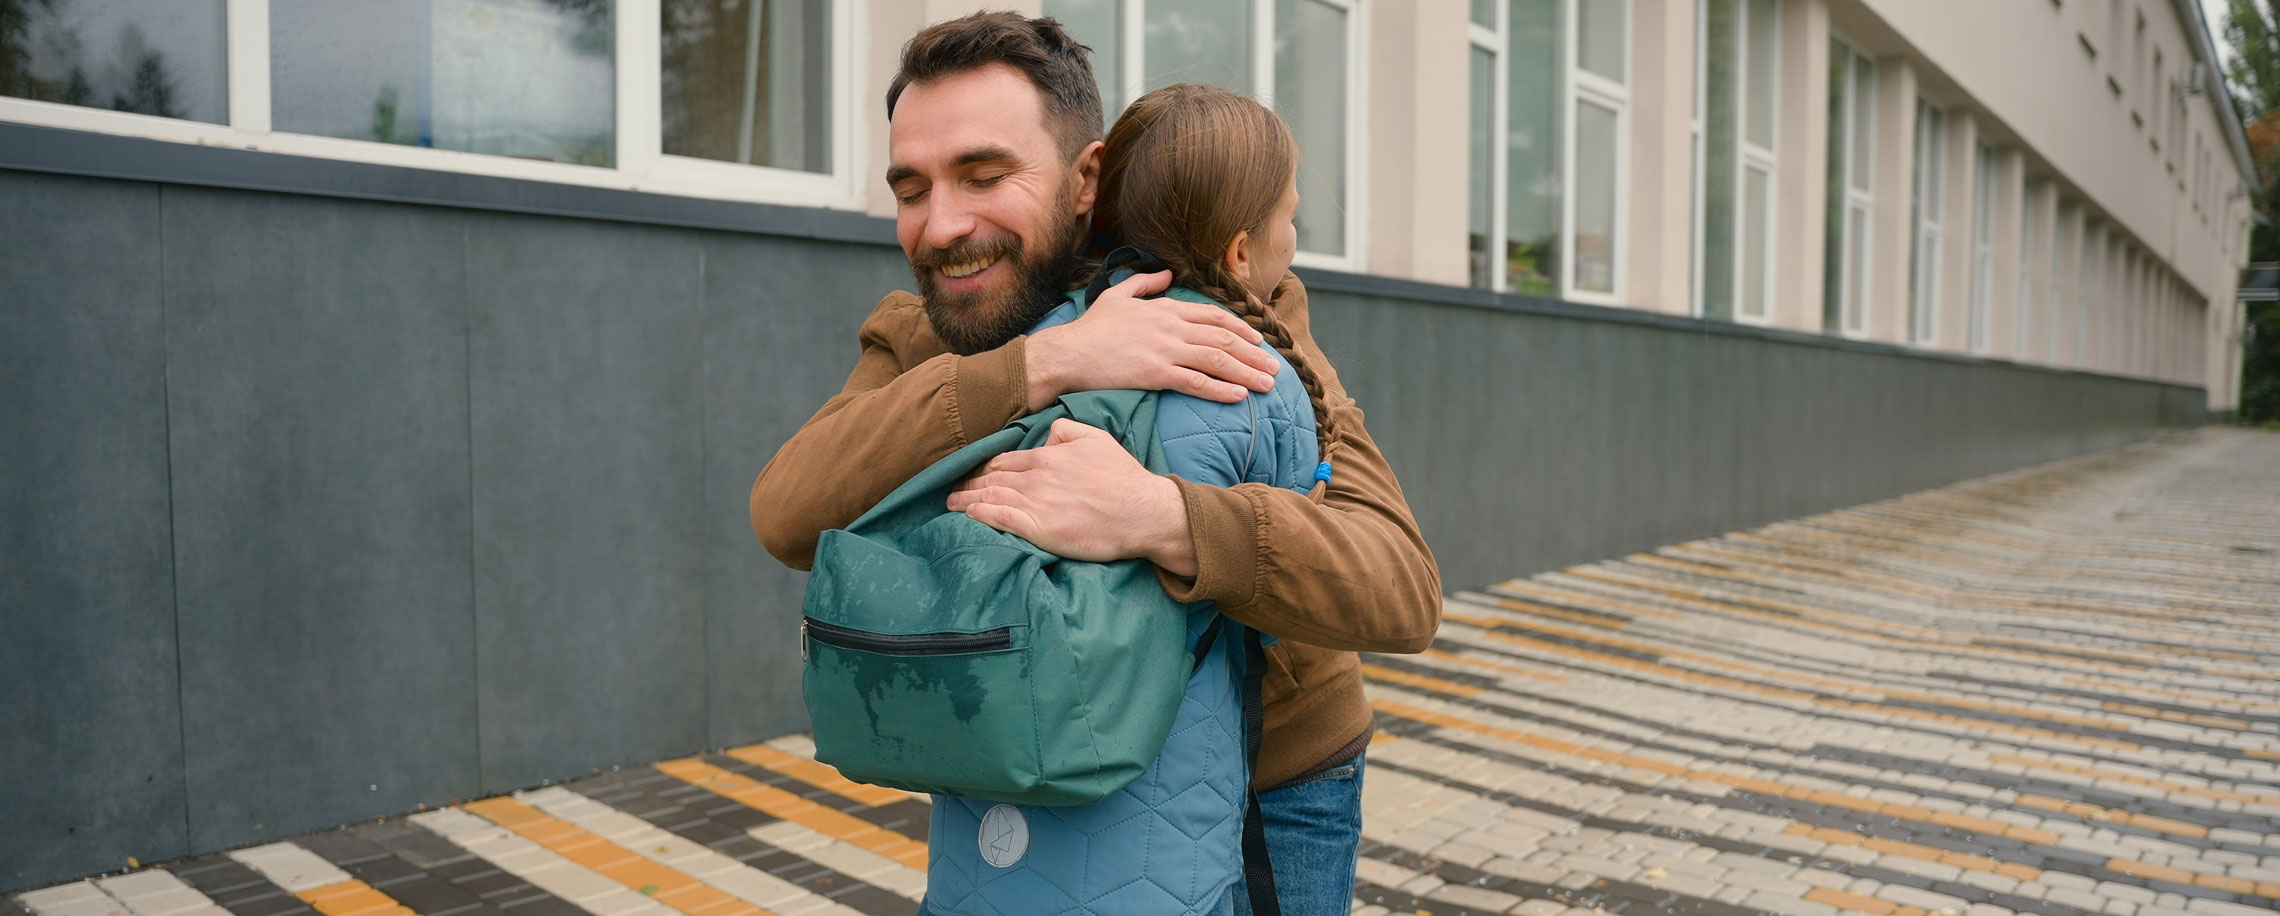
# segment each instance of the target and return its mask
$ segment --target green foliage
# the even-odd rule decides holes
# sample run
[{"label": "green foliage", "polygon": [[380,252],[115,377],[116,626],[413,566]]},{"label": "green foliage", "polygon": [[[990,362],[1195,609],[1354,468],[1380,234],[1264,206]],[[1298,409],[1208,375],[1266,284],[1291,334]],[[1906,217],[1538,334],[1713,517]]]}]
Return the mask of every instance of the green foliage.
[{"label": "green foliage", "polygon": [[2249,424],[2280,422],[2280,303],[2251,303],[2244,329],[2244,348],[2242,390],[2238,417],[2240,422]]},{"label": "green foliage", "polygon": [[2280,109],[2280,0],[2230,0],[2223,33],[2235,53],[2225,73],[2232,102],[2243,123],[2252,123],[2264,113]]},{"label": "green foliage", "polygon": [[[2231,0],[2223,31],[2235,54],[2226,71],[2232,101],[2243,122],[2252,125],[2270,113],[2280,110],[2280,0]],[[2270,303],[2252,303],[2242,333],[2243,356],[2239,418],[2244,423],[2280,421],[2280,306]],[[2267,161],[2258,162],[2261,185],[2255,196],[2257,215],[2251,232],[2249,259],[2257,262],[2280,261],[2280,182],[2273,179],[2277,163],[2269,149],[2258,154]]]}]

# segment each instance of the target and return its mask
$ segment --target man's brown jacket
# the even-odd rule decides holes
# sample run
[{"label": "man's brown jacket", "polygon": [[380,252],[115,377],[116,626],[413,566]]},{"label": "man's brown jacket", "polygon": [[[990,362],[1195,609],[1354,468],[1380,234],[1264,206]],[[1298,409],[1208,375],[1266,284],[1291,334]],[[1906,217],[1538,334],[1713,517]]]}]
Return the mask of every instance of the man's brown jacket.
[{"label": "man's brown jacket", "polygon": [[[1372,730],[1356,651],[1415,653],[1427,647],[1437,628],[1442,604],[1438,573],[1394,475],[1363,427],[1362,415],[1310,335],[1305,289],[1287,273],[1271,302],[1314,367],[1339,420],[1332,481],[1321,505],[1296,491],[1260,484],[1216,487],[1175,479],[1185,504],[1199,570],[1193,583],[1158,570],[1165,588],[1179,601],[1208,600],[1239,622],[1287,640],[1269,650],[1261,758],[1253,783],[1264,790],[1308,772],[1340,750],[1357,746]],[[861,355],[841,394],[830,399],[779,451],[757,478],[750,497],[751,522],[768,552],[794,569],[810,568],[821,531],[845,526],[918,471],[1026,413],[1026,336],[972,357],[952,354],[934,332],[917,296],[898,291],[882,300],[860,329]]]}]

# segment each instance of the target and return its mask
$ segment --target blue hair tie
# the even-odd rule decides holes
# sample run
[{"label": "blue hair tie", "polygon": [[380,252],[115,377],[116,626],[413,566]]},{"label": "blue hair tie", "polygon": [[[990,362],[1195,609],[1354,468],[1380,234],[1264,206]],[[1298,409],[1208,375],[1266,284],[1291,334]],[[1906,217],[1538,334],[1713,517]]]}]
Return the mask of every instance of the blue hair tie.
[{"label": "blue hair tie", "polygon": [[1333,471],[1331,462],[1325,461],[1318,464],[1314,474],[1314,480],[1320,482],[1327,483],[1331,479]]}]

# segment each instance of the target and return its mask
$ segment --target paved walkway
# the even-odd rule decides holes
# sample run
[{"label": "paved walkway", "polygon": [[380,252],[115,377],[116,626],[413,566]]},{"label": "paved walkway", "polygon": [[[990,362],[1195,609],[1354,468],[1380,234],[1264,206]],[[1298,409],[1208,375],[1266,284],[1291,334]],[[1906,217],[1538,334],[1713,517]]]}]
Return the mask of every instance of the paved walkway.
[{"label": "paved walkway", "polygon": [[[1423,656],[1366,658],[1381,733],[1370,754],[1358,914],[1756,914],[2231,916],[2280,908],[2280,449],[2280,435],[2216,429],[1504,584],[1452,598],[1438,644]],[[785,914],[906,916],[924,889],[926,799],[840,780],[798,737],[23,894],[14,901],[43,916],[710,916]]]}]

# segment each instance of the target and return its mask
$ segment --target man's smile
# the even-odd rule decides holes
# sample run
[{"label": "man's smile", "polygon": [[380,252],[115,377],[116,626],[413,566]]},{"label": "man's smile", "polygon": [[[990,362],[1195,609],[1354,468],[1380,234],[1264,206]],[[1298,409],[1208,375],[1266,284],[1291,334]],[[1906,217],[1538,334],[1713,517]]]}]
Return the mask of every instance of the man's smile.
[{"label": "man's smile", "polygon": [[996,273],[993,269],[1003,261],[1003,257],[992,255],[940,267],[939,272],[946,281],[944,285],[945,290],[963,292],[977,290],[987,286]]}]

